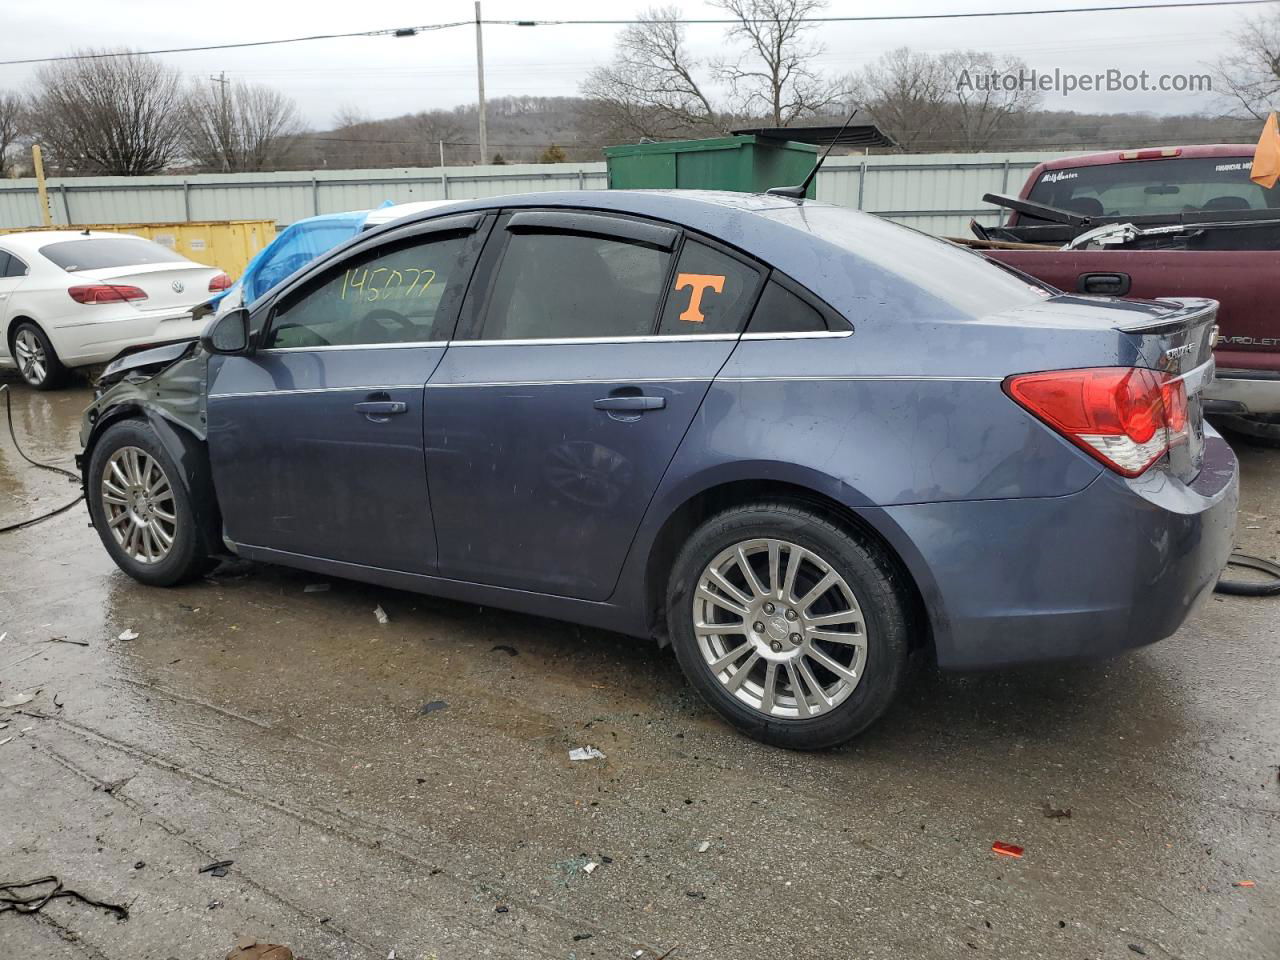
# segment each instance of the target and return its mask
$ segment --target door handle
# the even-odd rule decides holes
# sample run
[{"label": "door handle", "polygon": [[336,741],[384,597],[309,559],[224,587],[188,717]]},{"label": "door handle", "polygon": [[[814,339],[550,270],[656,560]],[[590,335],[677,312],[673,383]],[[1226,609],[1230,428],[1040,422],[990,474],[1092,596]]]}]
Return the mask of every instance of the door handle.
[{"label": "door handle", "polygon": [[384,422],[389,416],[407,413],[407,403],[401,401],[379,400],[377,401],[362,401],[355,404],[353,409],[375,422]]},{"label": "door handle", "polygon": [[661,409],[665,408],[666,398],[640,395],[620,395],[595,400],[593,404],[594,409],[608,411],[630,411],[635,412]]},{"label": "door handle", "polygon": [[1078,276],[1078,292],[1088,294],[1118,296],[1123,296],[1129,292],[1131,287],[1131,277],[1126,273],[1086,273]]}]

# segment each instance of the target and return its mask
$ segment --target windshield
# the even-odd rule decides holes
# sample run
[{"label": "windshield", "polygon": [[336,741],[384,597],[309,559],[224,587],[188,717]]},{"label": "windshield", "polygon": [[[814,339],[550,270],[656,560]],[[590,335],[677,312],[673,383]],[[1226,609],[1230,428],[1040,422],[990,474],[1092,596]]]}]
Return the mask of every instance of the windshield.
[{"label": "windshield", "polygon": [[1021,273],[1003,269],[980,254],[913,229],[839,207],[807,203],[778,217],[854,254],[869,268],[857,271],[855,283],[864,298],[877,304],[876,313],[880,316],[899,314],[905,318],[956,316],[976,318],[1036,303],[1055,295],[1056,291]]},{"label": "windshield", "polygon": [[108,238],[96,237],[77,240],[55,242],[41,247],[40,252],[46,259],[68,272],[175,262],[186,262],[186,258],[160,245],[141,238],[113,237]]},{"label": "windshield", "polygon": [[1260,210],[1280,206],[1276,191],[1268,190],[1250,180],[1252,160],[1250,156],[1207,158],[1181,158],[1126,162],[1044,171],[1028,196],[1033,201],[1090,216],[1162,215],[1196,212],[1222,212]]}]

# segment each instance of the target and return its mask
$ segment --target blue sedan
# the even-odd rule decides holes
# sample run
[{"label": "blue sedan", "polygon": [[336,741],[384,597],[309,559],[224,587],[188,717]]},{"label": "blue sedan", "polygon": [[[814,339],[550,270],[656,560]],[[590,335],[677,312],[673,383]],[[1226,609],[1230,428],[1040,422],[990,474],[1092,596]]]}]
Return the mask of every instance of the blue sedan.
[{"label": "blue sedan", "polygon": [[815,749],[848,740],[883,715],[919,651],[949,670],[1110,653],[1170,636],[1215,581],[1233,543],[1238,469],[1231,450],[1202,418],[1201,396],[1212,375],[1213,301],[1122,301],[1066,295],[949,244],[845,208],[775,196],[615,191],[503,197],[453,204],[361,234],[210,325],[201,341],[137,354],[114,363],[83,423],[81,466],[91,516],[113,560],[140,582],[166,586],[194,576],[224,554],[569,620],[670,643],[692,686],[735,727],[770,744]]}]

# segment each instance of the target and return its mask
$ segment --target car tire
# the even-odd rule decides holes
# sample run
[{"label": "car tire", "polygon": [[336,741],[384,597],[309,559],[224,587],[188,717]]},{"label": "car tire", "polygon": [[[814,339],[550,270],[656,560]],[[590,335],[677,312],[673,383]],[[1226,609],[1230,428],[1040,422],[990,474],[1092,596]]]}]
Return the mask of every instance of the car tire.
[{"label": "car tire", "polygon": [[1262,447],[1280,448],[1280,415],[1268,414],[1266,415],[1222,415],[1215,417],[1213,421],[1216,426],[1233,436]]},{"label": "car tire", "polygon": [[67,368],[61,363],[53,346],[40,326],[33,321],[25,320],[18,323],[13,330],[11,345],[11,355],[24,381],[36,390],[50,390],[61,386],[67,375]]},{"label": "car tire", "polygon": [[214,564],[205,549],[187,488],[182,481],[182,472],[151,427],[142,421],[129,419],[109,426],[94,446],[87,475],[86,494],[93,523],[103,543],[117,565],[134,579],[152,586],[173,586],[200,575]]},{"label": "car tire", "polygon": [[[707,520],[692,533],[675,560],[667,590],[667,622],[676,656],[687,678],[705,701],[740,731],[753,738],[775,746],[805,750],[828,748],[850,740],[883,716],[908,676],[912,608],[899,567],[883,549],[811,508],[782,501],[736,506]],[[754,573],[754,586],[742,569],[743,559]],[[722,605],[727,602],[746,612],[746,617]],[[766,694],[766,681],[773,681],[772,694]],[[829,582],[823,593],[809,595]],[[724,634],[710,628],[728,626]]]}]

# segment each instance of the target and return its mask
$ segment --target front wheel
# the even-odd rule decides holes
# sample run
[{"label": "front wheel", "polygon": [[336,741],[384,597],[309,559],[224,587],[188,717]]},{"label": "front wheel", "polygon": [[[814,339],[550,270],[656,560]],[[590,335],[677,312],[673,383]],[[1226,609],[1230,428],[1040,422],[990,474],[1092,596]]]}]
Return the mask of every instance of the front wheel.
[{"label": "front wheel", "polygon": [[908,600],[893,562],[877,545],[863,540],[818,513],[787,503],[763,503],[734,508],[709,519],[693,533],[676,560],[668,587],[668,623],[675,652],[685,674],[704,699],[739,730],[765,743],[797,749],[818,749],[843,743],[864,730],[884,713],[902,685],[907,672],[909,640]]},{"label": "front wheel", "polygon": [[127,420],[109,426],[93,449],[87,479],[86,493],[93,522],[106,549],[120,568],[138,581],[155,586],[175,585],[201,573],[211,564],[203,549],[188,491],[181,481],[179,468],[152,429],[143,421]]}]

